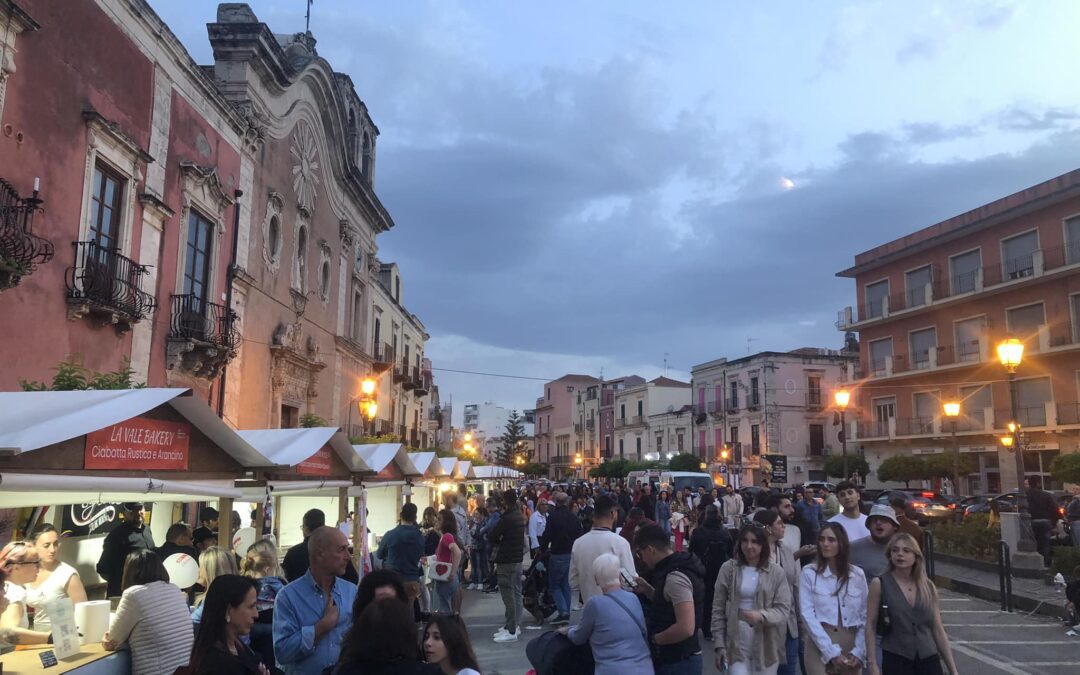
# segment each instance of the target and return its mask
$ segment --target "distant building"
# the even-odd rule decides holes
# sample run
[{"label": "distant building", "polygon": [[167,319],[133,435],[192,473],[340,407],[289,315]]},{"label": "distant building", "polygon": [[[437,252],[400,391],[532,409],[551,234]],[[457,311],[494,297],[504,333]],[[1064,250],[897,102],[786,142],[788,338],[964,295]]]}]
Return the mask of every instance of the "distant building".
[{"label": "distant building", "polygon": [[[1080,201],[1080,170],[1075,170],[856,255],[854,266],[837,274],[856,282],[857,304],[841,311],[837,328],[860,333],[859,359],[848,368],[853,393],[848,414],[850,445],[864,450],[872,470],[895,454],[934,454],[955,446],[975,459],[976,473],[960,479],[962,493],[995,493],[1017,487],[1015,455],[1000,448],[999,440],[1013,416],[1006,370],[998,361],[995,345],[1009,337],[1023,340],[1025,354],[1016,374],[1017,414],[1026,442],[1024,477],[1041,476],[1048,487],[1062,487],[1048,474],[1051,461],[1062,452],[1077,452],[1080,441]],[[944,402],[960,402],[960,415],[952,420],[943,415]]]},{"label": "distant building", "polygon": [[601,382],[596,378],[586,375],[569,374],[545,384],[543,396],[537,399],[535,414],[535,427],[536,461],[549,464],[553,477],[564,477],[574,473],[573,450],[580,438],[575,438],[574,423],[577,404],[577,393]]},{"label": "distant building", "polygon": [[639,461],[647,459],[661,459],[667,452],[666,448],[688,445],[692,419],[686,409],[692,402],[691,384],[665,377],[660,377],[647,382],[614,391],[614,422],[615,458]]},{"label": "distant building", "polygon": [[[832,394],[844,376],[847,366],[856,360],[855,354],[818,348],[805,348],[787,352],[768,351],[729,361],[725,357],[692,367],[692,381],[694,393],[695,451],[704,461],[718,469],[723,464],[732,482],[738,485],[760,484],[763,477],[761,455],[776,454],[787,456],[788,484],[825,479],[824,460],[829,454],[839,452],[838,427],[833,425]],[[727,445],[731,454],[726,462],[720,461],[720,452]]]}]

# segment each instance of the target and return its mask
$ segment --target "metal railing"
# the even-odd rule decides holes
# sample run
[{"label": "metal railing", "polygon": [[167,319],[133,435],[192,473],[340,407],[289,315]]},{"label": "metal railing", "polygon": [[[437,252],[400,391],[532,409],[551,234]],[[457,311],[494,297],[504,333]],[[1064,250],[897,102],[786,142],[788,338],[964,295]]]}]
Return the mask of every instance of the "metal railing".
[{"label": "metal railing", "polygon": [[823,406],[822,401],[822,395],[820,390],[808,390],[805,395],[805,403],[807,408],[820,408]]},{"label": "metal railing", "polygon": [[1011,557],[1010,548],[1007,542],[1000,540],[998,550],[997,562],[999,581],[999,591],[1001,603],[1001,611],[1010,612],[1014,612],[1012,592],[1012,578]]},{"label": "metal railing", "polygon": [[194,294],[172,295],[172,312],[170,337],[195,340],[228,349],[232,352],[240,345],[241,337],[236,326],[237,315],[233,311],[220,304],[209,302]]},{"label": "metal railing", "polygon": [[[1047,418],[1045,405],[1033,406],[1019,407],[1017,410],[1017,421],[1023,427],[1037,427],[1046,426],[1048,422]],[[995,428],[1002,429],[1007,428],[1007,425],[1012,419],[1011,409],[1001,409],[994,411]]]},{"label": "metal railing", "polygon": [[379,363],[388,364],[394,362],[394,351],[392,346],[388,343],[376,343],[373,355],[373,360]]},{"label": "metal railing", "polygon": [[0,271],[14,277],[12,285],[18,283],[17,279],[34,271],[38,265],[43,264],[52,258],[55,253],[53,243],[32,233],[33,216],[41,210],[42,200],[38,198],[36,189],[31,197],[22,198],[10,183],[0,177]]},{"label": "metal railing", "polygon": [[910,418],[896,418],[896,436],[926,435],[934,433],[935,417],[914,417]]},{"label": "metal railing", "polygon": [[85,302],[123,314],[135,321],[145,318],[156,306],[154,297],[141,289],[142,278],[149,273],[148,267],[137,263],[123,255],[116,248],[103,248],[96,240],[72,243],[75,253],[74,265],[67,270],[66,282],[69,299]]}]

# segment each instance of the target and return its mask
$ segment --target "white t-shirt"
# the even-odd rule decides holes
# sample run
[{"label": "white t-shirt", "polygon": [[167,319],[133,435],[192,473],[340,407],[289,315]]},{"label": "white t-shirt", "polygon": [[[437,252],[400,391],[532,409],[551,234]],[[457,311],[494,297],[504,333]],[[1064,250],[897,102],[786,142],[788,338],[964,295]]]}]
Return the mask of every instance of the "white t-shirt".
[{"label": "white t-shirt", "polygon": [[64,590],[72,576],[78,576],[76,569],[69,564],[61,562],[58,566],[38,588],[26,587],[25,591],[27,604],[35,608],[35,630],[48,631],[51,627],[51,620],[47,613],[45,602],[65,595]]},{"label": "white t-shirt", "polygon": [[25,610],[26,596],[25,589],[21,586],[5,580],[4,585],[4,594],[9,604],[16,604],[21,603],[25,606],[19,626],[25,629],[29,628],[29,623],[28,614]]},{"label": "white t-shirt", "polygon": [[860,513],[857,518],[849,518],[842,512],[829,519],[829,522],[833,522],[841,524],[848,536],[850,543],[860,539],[871,536],[866,525],[867,516]]},{"label": "white t-shirt", "polygon": [[478,671],[470,668],[465,668],[458,671],[456,675],[482,675]]}]

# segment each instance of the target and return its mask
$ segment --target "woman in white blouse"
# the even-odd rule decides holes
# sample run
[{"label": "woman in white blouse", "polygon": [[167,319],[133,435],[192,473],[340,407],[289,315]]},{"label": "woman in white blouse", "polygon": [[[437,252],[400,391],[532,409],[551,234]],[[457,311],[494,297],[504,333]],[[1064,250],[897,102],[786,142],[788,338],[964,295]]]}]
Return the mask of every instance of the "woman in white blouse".
[{"label": "woman in white blouse", "polygon": [[865,635],[868,589],[863,569],[850,563],[850,547],[846,532],[840,524],[829,522],[822,526],[818,539],[818,555],[815,562],[803,568],[800,581],[799,606],[801,616],[809,637],[806,641],[803,663],[807,675],[824,675],[828,672],[840,675],[861,675],[866,656]]},{"label": "woman in white blouse", "polygon": [[51,620],[47,613],[46,602],[61,597],[68,597],[73,605],[87,600],[87,594],[76,569],[59,559],[61,542],[59,534],[54,526],[46,524],[37,531],[33,541],[40,563],[35,580],[25,585],[27,605],[34,608],[34,628],[41,631],[51,631]]},{"label": "woman in white blouse", "polygon": [[15,541],[9,543],[0,550],[0,569],[4,574],[3,592],[7,605],[0,617],[0,639],[14,644],[39,644],[46,643],[50,635],[49,631],[30,630],[24,585],[35,579],[40,562],[36,551],[30,542],[22,541]]}]

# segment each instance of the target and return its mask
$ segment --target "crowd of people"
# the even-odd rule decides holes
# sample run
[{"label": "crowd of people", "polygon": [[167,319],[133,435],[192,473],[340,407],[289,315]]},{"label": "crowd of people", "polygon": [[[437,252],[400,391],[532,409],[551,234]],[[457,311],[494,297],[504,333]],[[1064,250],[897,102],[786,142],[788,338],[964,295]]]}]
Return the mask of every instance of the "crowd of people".
[{"label": "crowd of people", "polygon": [[[273,542],[259,539],[242,557],[216,544],[217,512],[205,510],[199,530],[180,522],[168,528],[166,544],[155,548],[138,503],[125,505],[125,520],[107,536],[98,570],[119,602],[102,647],[130,649],[133,673],[298,673],[437,673],[471,675],[480,671],[460,613],[463,592],[498,592],[505,610],[503,624],[491,639],[500,644],[521,639],[526,605],[538,624],[556,627],[569,645],[590,650],[597,673],[702,673],[705,657],[732,674],[815,673],[928,674],[957,671],[940,617],[936,590],[926,573],[917,527],[891,506],[875,505],[867,516],[860,513],[859,486],[845,482],[820,499],[810,489],[791,495],[760,492],[754,504],[729,488],[670,491],[651,486],[581,484],[556,490],[543,484],[481,496],[448,493],[441,510],[404,503],[396,526],[383,535],[361,580],[353,563],[348,538],[316,509],[303,515],[303,543],[290,548],[281,562]],[[31,645],[50,639],[45,600],[62,594],[78,602],[87,597],[77,571],[58,559],[62,539],[47,525],[27,541],[10,542],[0,553],[4,592],[0,607],[0,628],[8,641]],[[198,580],[185,590],[170,582],[162,560],[178,552],[198,558]],[[522,595],[524,581],[530,592],[550,599],[550,607]]]}]

